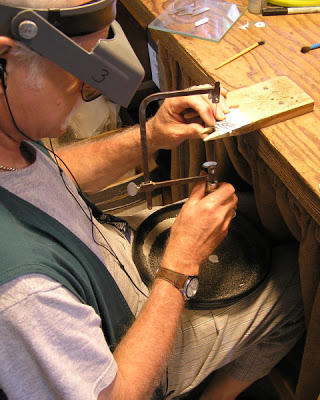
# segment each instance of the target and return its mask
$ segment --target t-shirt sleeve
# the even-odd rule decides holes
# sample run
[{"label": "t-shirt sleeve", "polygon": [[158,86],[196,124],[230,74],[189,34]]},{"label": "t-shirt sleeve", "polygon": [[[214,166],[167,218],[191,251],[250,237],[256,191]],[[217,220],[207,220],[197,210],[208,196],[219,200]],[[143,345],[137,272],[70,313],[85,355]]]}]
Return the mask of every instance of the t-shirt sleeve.
[{"label": "t-shirt sleeve", "polygon": [[101,327],[101,320],[92,307],[83,304],[72,294],[59,283],[45,276],[36,274],[31,274],[13,280],[0,287],[0,386],[9,398],[18,399],[38,399],[53,398],[85,400],[97,399],[99,392],[113,381],[117,372],[117,366],[106,342]]}]

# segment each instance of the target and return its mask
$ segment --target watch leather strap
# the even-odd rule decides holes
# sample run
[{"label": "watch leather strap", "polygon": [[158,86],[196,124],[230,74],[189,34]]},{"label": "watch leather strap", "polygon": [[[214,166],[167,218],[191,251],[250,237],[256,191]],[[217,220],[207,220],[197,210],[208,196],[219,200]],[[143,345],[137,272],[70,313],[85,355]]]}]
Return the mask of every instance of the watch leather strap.
[{"label": "watch leather strap", "polygon": [[160,267],[158,271],[157,272],[156,277],[159,278],[163,279],[174,285],[178,290],[183,289],[187,279],[189,278],[189,276],[184,274],[173,271],[163,267]]},{"label": "watch leather strap", "polygon": [[188,296],[187,292],[188,290],[188,286],[193,279],[197,279],[197,283],[199,281],[197,276],[191,276],[183,274],[179,272],[173,271],[171,269],[163,268],[165,267],[160,267],[157,272],[156,277],[164,280],[170,283],[179,290],[183,295],[184,300],[188,300],[196,294],[196,290],[191,296]]},{"label": "watch leather strap", "polygon": [[199,282],[198,276],[191,276],[176,272],[163,267],[160,267],[157,272],[156,277],[167,281],[179,290],[182,294],[185,300],[189,300],[195,296],[198,290]]}]

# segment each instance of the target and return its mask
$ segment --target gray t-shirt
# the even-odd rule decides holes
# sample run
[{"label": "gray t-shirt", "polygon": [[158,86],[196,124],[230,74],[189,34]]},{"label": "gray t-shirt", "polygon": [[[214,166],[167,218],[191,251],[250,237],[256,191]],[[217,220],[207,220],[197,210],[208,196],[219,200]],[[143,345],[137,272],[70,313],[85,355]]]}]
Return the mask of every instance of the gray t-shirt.
[{"label": "gray t-shirt", "polygon": [[[46,276],[38,274],[29,274],[10,281],[0,287],[0,386],[10,399],[96,399],[100,391],[112,382],[117,372],[117,366],[104,338],[99,317],[92,308],[81,303],[78,299],[59,283]],[[35,155],[35,162],[27,169],[0,173],[0,185],[44,211],[64,225],[77,236],[105,263],[124,295],[134,315],[138,314],[145,301],[145,297],[134,287],[114,256],[104,247],[100,247],[96,242],[110,245],[130,276],[138,287],[147,295],[148,291],[142,282],[131,257],[131,246],[125,237],[113,226],[103,226],[94,220],[94,224],[100,228],[92,233],[92,224],[87,206],[79,196],[74,185],[63,172],[63,180],[57,166],[45,155],[33,146],[28,145]]]}]

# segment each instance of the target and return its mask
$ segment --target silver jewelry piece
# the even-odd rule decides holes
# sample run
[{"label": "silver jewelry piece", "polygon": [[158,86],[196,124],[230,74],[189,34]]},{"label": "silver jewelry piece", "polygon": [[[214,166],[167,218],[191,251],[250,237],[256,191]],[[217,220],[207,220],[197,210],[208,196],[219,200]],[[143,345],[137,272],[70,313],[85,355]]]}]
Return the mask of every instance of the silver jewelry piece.
[{"label": "silver jewelry piece", "polygon": [[232,212],[233,210],[233,214],[232,218],[235,218],[237,214],[236,213],[236,212],[233,208]]}]

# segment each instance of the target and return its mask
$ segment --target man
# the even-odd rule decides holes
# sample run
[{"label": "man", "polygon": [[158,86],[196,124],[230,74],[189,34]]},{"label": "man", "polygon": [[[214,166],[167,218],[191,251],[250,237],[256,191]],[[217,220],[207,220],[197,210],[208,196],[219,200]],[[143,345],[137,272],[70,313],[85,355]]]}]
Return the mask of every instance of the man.
[{"label": "man", "polygon": [[[63,149],[50,156],[38,141],[45,137],[53,138],[62,135],[67,122],[91,81],[83,82],[48,59],[54,53],[68,58],[69,54],[55,47],[56,43],[47,42],[48,56],[41,56],[21,45],[14,29],[0,35],[1,75],[0,98],[0,187],[1,238],[0,295],[0,386],[8,399],[150,399],[161,383],[161,393],[170,398],[190,391],[213,371],[218,370],[202,396],[202,400],[233,399],[254,381],[263,376],[291,349],[303,331],[302,312],[294,249],[275,249],[270,277],[259,289],[237,303],[221,309],[196,311],[184,310],[186,299],[193,296],[195,287],[185,287],[186,293],[176,287],[170,276],[174,274],[187,283],[199,275],[200,265],[224,239],[237,206],[237,198],[233,186],[223,182],[215,192],[205,196],[205,183],[199,183],[182,209],[172,229],[162,262],[161,274],[155,281],[150,292],[141,280],[132,259],[128,231],[121,232],[111,224],[101,226],[78,193],[77,184],[88,195],[106,186],[140,162],[140,134],[137,126],[105,140]],[[217,108],[206,95],[167,99],[147,125],[149,152],[153,153],[162,148],[173,148],[186,139],[200,138],[203,127],[197,124],[184,124],[180,112],[190,107],[198,111],[205,123],[212,125],[228,111],[222,98]],[[75,42],[89,53],[96,45],[98,40],[106,37],[115,12],[115,1],[107,2],[105,26],[79,35],[72,34],[71,49]],[[84,0],[65,1],[25,0],[18,2],[6,0],[6,5],[37,9],[56,8],[70,7],[75,16]],[[64,39],[48,22],[33,24],[29,19],[22,21],[27,24],[27,36],[37,27],[41,33],[42,27]],[[17,19],[19,35],[25,26],[16,18],[17,9],[3,8],[13,27]],[[35,41],[31,48],[43,45]]]}]

